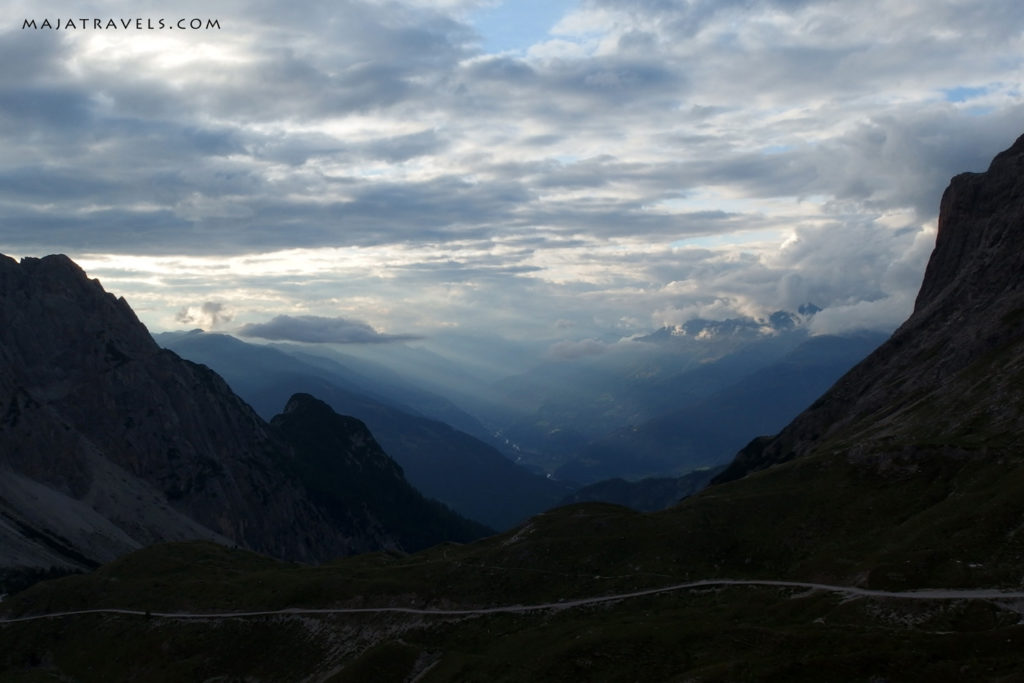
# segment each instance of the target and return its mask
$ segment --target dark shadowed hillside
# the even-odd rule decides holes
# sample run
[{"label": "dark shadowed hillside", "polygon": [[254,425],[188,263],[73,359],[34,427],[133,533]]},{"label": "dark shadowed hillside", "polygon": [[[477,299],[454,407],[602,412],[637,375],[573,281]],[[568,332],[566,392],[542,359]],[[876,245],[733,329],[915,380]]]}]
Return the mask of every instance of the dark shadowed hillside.
[{"label": "dark shadowed hillside", "polygon": [[635,481],[628,481],[618,478],[600,481],[580,488],[562,501],[563,505],[584,502],[601,502],[619,505],[643,512],[651,512],[665,509],[698,492],[707,486],[714,477],[724,469],[725,465],[712,468],[698,469],[679,477],[650,477]]},{"label": "dark shadowed hillside", "polygon": [[295,393],[309,393],[323,400],[339,413],[356,417],[368,426],[385,451],[401,465],[409,481],[424,494],[442,501],[463,515],[499,529],[504,529],[557,504],[571,489],[518,466],[491,446],[477,438],[443,423],[360,392],[350,378],[323,361],[313,364],[273,348],[246,343],[227,335],[209,334],[190,334],[166,341],[170,347],[191,360],[209,365],[226,379],[235,391],[268,419]]},{"label": "dark shadowed hillside", "polygon": [[[214,372],[158,347],[124,300],[113,297],[63,255],[17,262],[0,256],[0,510],[0,564],[6,567],[85,568],[154,542],[199,538],[243,546],[278,557],[314,561],[385,547],[400,548],[415,536],[413,546],[480,535],[484,530],[466,526],[454,535],[412,532],[428,515],[426,501],[400,533],[389,524],[398,521],[392,509],[374,515],[361,500],[350,505],[335,494],[330,511],[313,499],[301,475],[307,466],[304,453],[262,420]],[[379,464],[387,459],[379,450],[346,456],[345,440],[367,441],[363,427],[350,433],[334,432],[333,453],[321,447],[312,455],[323,463],[342,456]],[[348,486],[383,493],[388,489],[352,471],[346,479]],[[389,486],[409,499],[409,487],[393,462]]]},{"label": "dark shadowed hillside", "polygon": [[396,548],[408,551],[420,550],[444,540],[470,541],[492,533],[489,529],[459,516],[439,502],[427,499],[406,481],[401,467],[383,451],[365,424],[352,417],[338,415],[325,403],[307,394],[295,394],[287,403],[283,412],[272,419],[271,424],[296,451],[295,471],[311,497],[329,516],[338,528],[358,530],[372,524],[378,527],[380,533],[397,539]]},{"label": "dark shadowed hillside", "polygon": [[828,449],[868,459],[907,456],[983,456],[991,459],[1022,454],[1024,427],[1024,249],[1024,142],[1024,137],[996,157],[986,173],[965,173],[954,178],[942,197],[937,240],[911,317],[882,345],[774,438],[749,445],[718,481],[725,481],[810,453]]}]

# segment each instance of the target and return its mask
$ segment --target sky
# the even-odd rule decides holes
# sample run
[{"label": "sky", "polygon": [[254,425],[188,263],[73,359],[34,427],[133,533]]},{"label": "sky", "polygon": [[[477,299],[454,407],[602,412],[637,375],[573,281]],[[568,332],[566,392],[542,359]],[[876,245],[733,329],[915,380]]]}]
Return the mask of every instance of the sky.
[{"label": "sky", "polygon": [[133,307],[152,332],[199,327],[267,339],[368,344],[477,335],[594,347],[697,317],[720,319],[818,305],[813,331],[892,330],[909,314],[934,240],[940,194],[953,174],[983,169],[1024,130],[1024,16],[1016,0],[525,0],[263,1],[177,2],[47,2],[4,1],[0,28],[0,252],[16,257],[66,253]]}]

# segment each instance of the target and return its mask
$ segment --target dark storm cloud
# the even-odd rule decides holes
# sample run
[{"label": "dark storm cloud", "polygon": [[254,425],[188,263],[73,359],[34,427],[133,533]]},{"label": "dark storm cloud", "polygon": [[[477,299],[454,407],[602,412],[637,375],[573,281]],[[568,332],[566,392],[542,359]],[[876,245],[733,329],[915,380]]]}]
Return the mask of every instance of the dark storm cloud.
[{"label": "dark storm cloud", "polygon": [[280,237],[282,246],[289,243],[305,246],[325,244],[334,246],[384,244],[396,241],[431,242],[486,237],[497,229],[489,227],[507,217],[512,217],[517,208],[528,201],[529,196],[523,187],[513,183],[470,183],[458,177],[441,177],[417,183],[362,182],[348,189],[352,199],[321,204],[261,198],[255,206],[258,221],[269,232],[276,226],[283,231],[293,231],[290,236],[284,232]]},{"label": "dark storm cloud", "polygon": [[56,200],[63,202],[75,202],[85,199],[106,196],[118,196],[120,187],[117,183],[86,175],[78,168],[65,168],[43,169],[36,166],[6,169],[0,173],[0,199],[9,201],[30,202],[44,202]]},{"label": "dark storm cloud", "polygon": [[260,338],[279,341],[292,341],[309,343],[370,344],[413,340],[420,338],[413,335],[398,335],[382,334],[364,322],[340,317],[334,318],[315,316],[299,316],[277,315],[268,322],[245,324],[237,332],[240,336]]},{"label": "dark storm cloud", "polygon": [[[215,159],[247,144],[231,133],[159,126],[161,143],[143,141],[136,149],[151,147],[150,159],[140,159],[129,178],[109,159],[99,161],[87,175],[81,168],[12,167],[3,171],[0,189],[11,227],[0,227],[0,239],[21,244],[58,243],[69,247],[118,250],[128,248],[137,253],[168,253],[200,247],[207,252],[234,253],[277,248],[384,244],[397,240],[425,243],[489,237],[537,225],[568,234],[582,231],[603,237],[653,235],[679,237],[755,228],[759,217],[720,211],[670,212],[651,210],[659,201],[685,197],[688,191],[708,181],[740,188],[753,197],[800,196],[821,193],[877,211],[912,204],[926,219],[937,211],[936,197],[951,175],[966,169],[976,169],[1015,125],[1018,108],[981,129],[958,117],[933,116],[931,120],[871,122],[835,144],[765,155],[747,153],[727,159],[656,164],[622,163],[608,156],[569,164],[548,162],[495,166],[490,181],[469,183],[457,176],[442,176],[422,182],[391,182],[299,175],[271,182],[237,160],[220,164]],[[443,143],[431,132],[369,144],[397,156],[416,154]],[[597,189],[611,185],[630,186],[633,196],[535,200],[536,193],[548,189]],[[296,153],[306,157],[336,153],[314,141]],[[309,201],[304,195],[332,196],[340,186],[349,197],[344,201]],[[171,158],[199,163],[191,172],[168,168]],[[76,205],[101,203],[110,208],[75,212]],[[254,153],[279,158],[289,146]],[[209,140],[209,156],[196,156],[203,139]],[[49,219],[44,204],[63,208]],[[915,132],[931,128],[935,134],[922,137]],[[937,141],[958,140],[952,148]],[[125,155],[133,145],[123,142]]]}]

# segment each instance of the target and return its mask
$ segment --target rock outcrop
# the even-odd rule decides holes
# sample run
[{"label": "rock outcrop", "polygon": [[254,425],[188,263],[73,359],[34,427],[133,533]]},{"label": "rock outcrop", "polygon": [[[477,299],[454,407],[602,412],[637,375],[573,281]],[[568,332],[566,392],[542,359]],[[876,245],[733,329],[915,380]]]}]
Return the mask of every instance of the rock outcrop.
[{"label": "rock outcrop", "polygon": [[912,316],[883,344],[775,437],[757,439],[747,446],[715,483],[725,482],[820,449],[846,453],[852,458],[928,454],[995,456],[1020,452],[1020,435],[1024,433],[1024,249],[1024,135],[1012,147],[996,156],[985,173],[965,173],[954,177],[941,200],[937,239]]},{"label": "rock outcrop", "polygon": [[64,255],[15,260],[0,255],[0,566],[87,567],[156,541],[202,538],[242,546],[281,558],[316,562],[358,551],[402,546],[393,533],[362,515],[359,524],[338,525],[336,517],[313,499],[297,473],[301,454],[236,395],[216,373],[159,347],[125,301],[112,296]]},{"label": "rock outcrop", "polygon": [[[437,501],[427,499],[406,480],[402,468],[385,453],[366,425],[354,417],[339,415],[326,403],[308,394],[299,393],[290,398],[283,412],[272,419],[271,424],[296,450],[295,470],[313,500],[326,511],[337,527],[356,537],[370,529],[378,529],[382,540],[392,538],[392,547],[409,551],[421,550],[442,540],[470,541],[493,532],[479,524],[462,517]],[[379,550],[380,541],[363,549]]]}]

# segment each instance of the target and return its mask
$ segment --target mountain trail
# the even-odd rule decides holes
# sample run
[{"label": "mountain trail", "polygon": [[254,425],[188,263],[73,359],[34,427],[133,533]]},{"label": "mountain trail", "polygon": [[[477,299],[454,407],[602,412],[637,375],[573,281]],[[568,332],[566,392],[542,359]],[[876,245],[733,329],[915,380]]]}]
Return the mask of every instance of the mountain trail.
[{"label": "mountain trail", "polygon": [[625,593],[529,605],[510,605],[485,608],[453,609],[437,609],[402,607],[338,608],[287,608],[276,610],[200,613],[178,612],[162,612],[116,608],[100,608],[57,612],[0,619],[0,625],[5,625],[45,619],[53,619],[93,614],[124,615],[186,620],[206,620],[278,616],[289,616],[396,613],[439,616],[475,616],[506,613],[522,613],[551,610],[557,611],[678,591],[731,586],[746,586],[792,588],[845,594],[852,598],[863,597],[890,599],[946,601],[953,600],[1024,601],[1024,591],[1007,591],[995,589],[926,589],[902,591],[884,591],[857,587],[793,581],[765,580],[709,579]]}]

